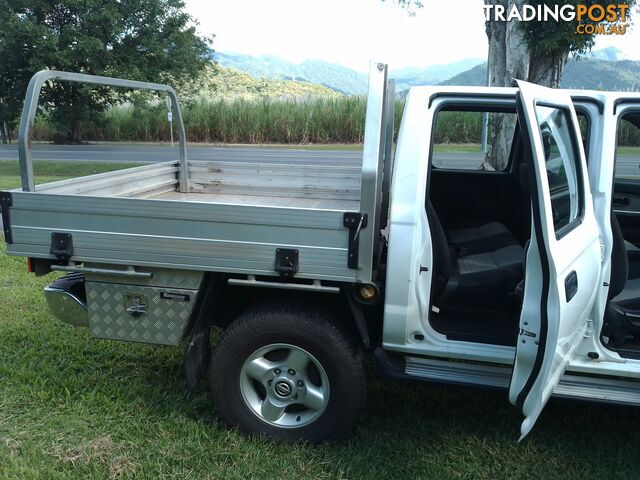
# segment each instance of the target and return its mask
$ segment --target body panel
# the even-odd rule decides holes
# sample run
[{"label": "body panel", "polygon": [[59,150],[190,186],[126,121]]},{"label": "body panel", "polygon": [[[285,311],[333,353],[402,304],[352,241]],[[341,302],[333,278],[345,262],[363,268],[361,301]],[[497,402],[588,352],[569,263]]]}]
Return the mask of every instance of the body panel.
[{"label": "body panel", "polygon": [[[640,378],[640,361],[624,359],[603,347],[599,339],[610,271],[611,231],[608,219],[611,203],[616,124],[621,114],[640,103],[617,105],[617,100],[629,94],[574,92],[575,101],[597,121],[591,124],[589,178],[584,191],[586,205],[580,227],[558,240],[553,233],[553,220],[548,208],[551,198],[544,166],[539,163],[540,229],[534,233],[528,256],[525,299],[517,348],[450,340],[429,325],[431,277],[434,265],[430,231],[424,206],[432,181],[449,177],[445,170],[433,174],[430,168],[430,133],[439,107],[458,104],[515,109],[517,89],[472,87],[416,87],[409,90],[395,154],[391,159],[394,94],[384,64],[371,64],[363,165],[331,167],[320,165],[272,164],[175,161],[37,186],[35,193],[29,162],[24,162],[23,183],[29,192],[11,191],[9,254],[55,260],[50,252],[52,232],[65,232],[73,235],[74,254],[71,263],[85,263],[85,267],[134,266],[154,272],[154,280],[131,282],[93,274],[87,280],[91,331],[97,337],[175,345],[181,339],[197,293],[203,270],[248,275],[248,279],[231,279],[228,284],[261,285],[255,276],[277,276],[274,265],[276,248],[299,249],[300,263],[297,278],[343,282],[373,282],[374,256],[379,240],[380,206],[388,192],[390,205],[388,257],[383,330],[383,348],[407,355],[407,374],[452,383],[507,388],[513,370],[511,399],[527,416],[521,432],[528,433],[550,395],[607,400],[616,395],[621,403],[640,403],[640,393],[632,383],[610,378],[588,381],[567,372]],[[484,220],[498,220],[508,225],[515,215],[503,206],[518,188],[505,173],[481,173],[485,185],[474,185],[477,194],[488,197],[492,189],[502,188],[503,197],[491,206],[502,213]],[[158,302],[157,322],[143,324],[123,313],[132,296],[157,299],[162,292],[190,298],[186,303]],[[369,215],[368,227],[361,229],[359,269],[348,269],[348,232],[343,223],[344,212],[359,212]],[[575,272],[579,287],[570,302],[566,298],[566,280]],[[545,335],[548,343],[540,347],[542,310],[549,319]],[[383,168],[393,165],[390,193],[383,189],[389,178]],[[548,97],[570,106],[566,92]],[[459,217],[464,205],[452,205],[450,217]],[[455,172],[473,182],[478,172]],[[543,346],[544,352],[537,374],[531,375]],[[337,286],[323,287],[318,283],[304,287],[339,291]],[[518,400],[527,383],[531,383],[525,398]],[[270,281],[269,288],[288,288]],[[546,293],[542,279],[549,276]],[[479,207],[471,216],[480,217]],[[445,189],[451,185],[432,186]]]},{"label": "body panel", "polygon": [[[433,329],[429,322],[431,280],[434,265],[430,231],[424,206],[428,190],[433,182],[430,166],[430,135],[434,127],[435,114],[445,105],[476,105],[480,107],[489,106],[502,109],[515,109],[515,88],[451,87],[413,87],[408,95],[398,139],[393,177],[388,254],[387,278],[394,281],[386,287],[383,335],[384,349],[407,353],[503,363],[511,363],[514,348],[463,341],[448,340],[446,336]],[[420,266],[428,268],[420,274]]]},{"label": "body panel", "polygon": [[[519,82],[520,94],[518,113],[532,151],[535,182],[532,186],[532,239],[527,254],[524,301],[520,321],[520,331],[516,345],[516,354],[509,395],[510,401],[520,409],[526,418],[521,427],[522,438],[528,434],[567,367],[584,335],[588,333],[588,320],[592,318],[594,301],[597,293],[601,267],[600,240],[588,181],[586,163],[576,116],[569,95],[523,82]],[[562,158],[570,204],[566,226],[558,222],[558,194],[551,191],[549,164],[554,160],[553,146],[547,146],[547,142],[557,142],[558,158]]]},{"label": "body panel", "polygon": [[162,200],[62,195],[12,191],[11,224],[13,242],[8,247],[8,254],[55,259],[50,253],[52,232],[64,232],[73,235],[74,254],[71,261],[83,262],[160,267],[266,275],[275,275],[275,248],[294,248],[300,251],[299,277],[353,282],[356,271],[347,267],[348,230],[343,227],[343,211],[296,208],[264,207],[260,206]]}]

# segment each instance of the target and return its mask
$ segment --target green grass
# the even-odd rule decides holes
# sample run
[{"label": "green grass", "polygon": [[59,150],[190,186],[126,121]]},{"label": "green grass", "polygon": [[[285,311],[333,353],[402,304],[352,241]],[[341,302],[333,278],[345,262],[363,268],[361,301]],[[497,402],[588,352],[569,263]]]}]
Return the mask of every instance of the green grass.
[{"label": "green grass", "polygon": [[[182,113],[188,142],[200,143],[259,144],[361,144],[364,137],[366,98],[362,96],[346,96],[318,90],[286,96],[258,81],[256,95],[245,96],[215,87],[203,92],[196,87],[182,105]],[[82,125],[84,139],[92,141],[143,142],[169,142],[170,135],[165,102],[153,103],[142,101],[138,103],[115,106]],[[440,111],[437,117],[435,132],[435,143],[480,143],[484,116],[482,112]],[[48,140],[66,133],[64,126],[56,125],[46,112],[36,117],[33,136],[36,141]],[[640,146],[640,129],[624,120],[617,133],[620,145]],[[395,126],[397,134],[404,107],[404,99],[395,102]],[[490,125],[501,115],[490,114]],[[581,119],[581,128],[587,125]]]},{"label": "green grass", "polygon": [[629,156],[640,157],[640,147],[624,146],[621,146],[617,147],[616,152],[618,155]]},{"label": "green grass", "polygon": [[[434,145],[434,152],[457,152],[476,153],[480,152],[481,145],[477,143],[442,143]],[[626,146],[619,146],[616,150],[617,155],[627,156],[640,157],[640,147]]]},{"label": "green grass", "polygon": [[[103,163],[71,162],[39,161],[35,161],[33,165],[34,175],[39,175],[53,177],[75,177],[107,172],[115,170],[134,167],[139,165],[131,163],[115,163],[107,162]],[[2,161],[0,164],[0,176],[11,175],[20,175],[20,167],[18,161]]]},{"label": "green grass", "polygon": [[[204,383],[192,398],[186,398],[181,364],[184,347],[162,347],[92,339],[87,329],[69,327],[56,320],[47,310],[41,290],[54,276],[38,278],[26,272],[25,259],[7,256],[5,243],[0,239],[0,479],[171,478],[297,478],[394,479],[417,478],[458,479],[636,479],[640,468],[640,437],[637,433],[640,422],[640,409],[552,400],[529,437],[517,445],[520,417],[508,403],[506,393],[450,389],[424,385],[398,385],[379,379],[372,370],[367,407],[353,435],[342,441],[320,445],[287,445],[261,439],[251,439],[223,426],[209,403]],[[42,162],[35,165],[36,172],[57,180],[70,175],[68,165]],[[19,186],[16,166],[0,162],[0,182]],[[72,174],[87,174],[121,167],[111,164],[79,164]]]},{"label": "green grass", "polygon": [[[358,143],[354,144],[345,144],[333,143],[331,144],[299,144],[295,145],[287,144],[261,144],[257,146],[260,148],[273,148],[278,149],[282,148],[287,149],[296,149],[320,151],[327,150],[362,151],[363,145]],[[226,144],[224,146],[233,147],[237,147],[240,145],[234,144]],[[256,145],[248,145],[246,146],[256,147]]]},{"label": "green grass", "polygon": [[520,417],[507,402],[506,394],[466,390],[453,390],[424,385],[396,385],[371,376],[367,408],[351,438],[325,445],[287,445],[261,439],[249,439],[221,425],[209,403],[203,384],[192,398],[186,398],[182,372],[183,347],[160,347],[92,339],[86,329],[69,327],[55,320],[48,312],[41,291],[51,278],[38,278],[25,272],[25,259],[6,256],[4,242],[0,248],[0,287],[3,291],[0,324],[0,478],[14,479],[99,478],[340,478],[402,479],[409,478],[465,479],[536,479],[560,478],[569,479],[636,478],[640,465],[639,410],[574,402],[551,401],[529,438],[517,445]]},{"label": "green grass", "polygon": [[[251,98],[235,97],[227,98],[215,96],[191,98],[181,106],[188,141],[200,143],[259,144],[362,144],[364,137],[366,102],[363,96],[326,95],[278,98],[267,97]],[[93,122],[83,125],[84,138],[91,141],[146,142],[168,142],[170,135],[166,114],[166,108],[162,102],[158,105],[146,104],[139,106],[124,105],[111,108]],[[36,117],[34,136],[35,140],[48,140],[64,132],[53,123],[47,114]],[[397,101],[395,110],[396,130],[399,125],[404,102]]]},{"label": "green grass", "polygon": [[[64,162],[44,161],[35,161],[33,166],[36,185],[60,180],[73,177],[77,177],[112,171],[127,168],[135,167],[140,165],[129,163],[109,163]],[[17,188],[21,185],[20,176],[20,169],[18,161],[0,161],[0,190]]]},{"label": "green grass", "polygon": [[[258,144],[263,143],[280,143],[287,144],[362,143],[364,134],[365,102],[363,97],[327,96],[302,99],[272,99],[268,98],[252,99],[237,98],[232,100],[221,98],[200,98],[187,102],[182,108],[187,138],[189,142]],[[108,141],[169,141],[169,132],[165,106],[161,104],[156,106],[148,104],[135,109],[131,106],[114,107],[103,114],[99,122],[84,126],[85,138],[89,140]],[[60,133],[46,115],[37,117],[34,134],[37,139],[51,139],[56,133]]]},{"label": "green grass", "polygon": [[434,144],[434,152],[441,152],[439,153],[448,152],[456,152],[475,153],[479,153],[481,150],[481,145],[474,143],[467,143],[463,144],[451,143],[447,144],[446,143],[442,144]]}]

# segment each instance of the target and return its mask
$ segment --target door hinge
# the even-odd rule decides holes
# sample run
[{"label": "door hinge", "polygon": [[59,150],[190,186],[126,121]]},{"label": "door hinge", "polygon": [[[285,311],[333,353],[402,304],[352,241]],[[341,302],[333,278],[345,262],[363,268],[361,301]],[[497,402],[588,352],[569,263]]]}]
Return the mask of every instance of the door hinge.
[{"label": "door hinge", "polygon": [[9,209],[13,204],[12,200],[12,196],[10,192],[0,192],[0,208],[2,215],[2,221],[4,234],[6,243],[9,244],[13,243],[11,224],[10,217],[10,213]]},{"label": "door hinge", "polygon": [[368,216],[359,212],[345,212],[343,218],[343,225],[349,230],[348,249],[348,268],[353,269],[359,269],[359,235],[362,229],[366,227]]},{"label": "door hinge", "polygon": [[592,319],[588,319],[587,322],[587,326],[585,330],[584,337],[584,338],[588,338],[592,337],[593,333],[593,321]]}]

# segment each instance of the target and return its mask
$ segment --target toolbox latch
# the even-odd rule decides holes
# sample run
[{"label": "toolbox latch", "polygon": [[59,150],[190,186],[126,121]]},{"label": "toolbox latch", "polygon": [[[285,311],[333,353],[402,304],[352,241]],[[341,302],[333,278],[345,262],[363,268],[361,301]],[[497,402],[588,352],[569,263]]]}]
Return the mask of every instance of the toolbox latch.
[{"label": "toolbox latch", "polygon": [[51,246],[50,253],[56,256],[57,259],[63,262],[67,262],[73,254],[73,241],[71,233],[66,233],[52,232]]},{"label": "toolbox latch", "polygon": [[299,251],[295,249],[276,248],[275,265],[275,270],[283,277],[289,278],[294,276],[298,272],[299,260]]},{"label": "toolbox latch", "polygon": [[367,226],[367,222],[368,216],[359,212],[345,212],[343,218],[343,225],[349,230],[348,247],[348,257],[347,261],[349,269],[359,269],[359,237],[361,230]]}]

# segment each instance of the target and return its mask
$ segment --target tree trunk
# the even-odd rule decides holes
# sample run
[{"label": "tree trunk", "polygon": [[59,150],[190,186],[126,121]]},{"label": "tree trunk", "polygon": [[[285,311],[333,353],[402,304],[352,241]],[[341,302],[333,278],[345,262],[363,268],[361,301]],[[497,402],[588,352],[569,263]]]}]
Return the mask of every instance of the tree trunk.
[{"label": "tree trunk", "polygon": [[[507,22],[490,20],[486,22],[486,31],[489,43],[489,77],[490,85],[502,87],[511,86],[514,79],[529,79],[530,54],[525,37],[525,31],[522,24],[516,20]],[[510,148],[516,123],[515,116],[510,114],[501,114],[495,113],[490,116],[489,128],[491,132],[488,137],[490,146],[485,159],[484,168],[489,169],[502,170],[507,165]],[[485,0],[485,5],[502,5],[508,13],[514,4],[520,9],[526,2],[522,0]]]},{"label": "tree trunk", "polygon": [[530,68],[528,81],[552,88],[559,88],[563,72],[568,59],[568,52],[564,52],[558,55],[543,55],[538,53],[535,50],[531,52]]},{"label": "tree trunk", "polygon": [[488,141],[490,148],[486,154],[483,168],[487,170],[504,170],[508,163],[511,145],[513,140],[513,137],[517,122],[515,114],[495,113],[489,113],[489,130]]},{"label": "tree trunk", "polygon": [[[526,42],[524,24],[516,20],[508,21],[486,21],[486,29],[489,45],[490,86],[511,86],[514,78],[528,81],[553,88],[558,88],[568,59],[569,52],[567,51],[554,55],[530,49]],[[515,4],[520,11],[522,6],[530,2],[524,0],[485,0],[485,5],[502,5],[507,13]]]},{"label": "tree trunk", "polygon": [[70,133],[70,137],[69,139],[71,144],[80,144],[81,142],[81,121],[78,119],[73,119],[72,122],[72,127]]},{"label": "tree trunk", "polygon": [[[489,43],[490,86],[511,86],[512,79],[522,79],[526,80],[529,76],[530,54],[525,38],[525,31],[522,24],[516,20],[507,22],[490,20],[486,22],[486,31]],[[526,2],[522,0],[485,0],[486,5],[502,5],[508,12],[514,4],[520,9]]]},{"label": "tree trunk", "polygon": [[[498,87],[512,86],[513,80],[519,79],[554,88],[559,88],[562,75],[568,59],[568,51],[555,55],[543,54],[535,49],[530,49],[526,41],[524,24],[516,20],[507,22],[490,20],[485,23],[489,46],[489,53],[488,62],[490,85]],[[490,147],[486,153],[484,168],[502,170],[507,164],[511,144],[516,123],[515,115],[494,113],[490,115],[488,142]],[[485,5],[502,5],[508,13],[514,4],[521,12],[521,7],[529,2],[525,0],[485,0]]]}]

